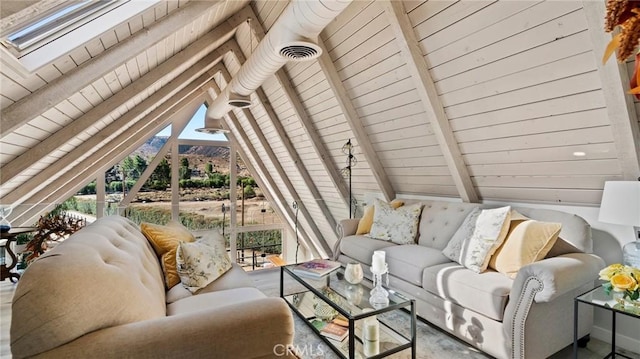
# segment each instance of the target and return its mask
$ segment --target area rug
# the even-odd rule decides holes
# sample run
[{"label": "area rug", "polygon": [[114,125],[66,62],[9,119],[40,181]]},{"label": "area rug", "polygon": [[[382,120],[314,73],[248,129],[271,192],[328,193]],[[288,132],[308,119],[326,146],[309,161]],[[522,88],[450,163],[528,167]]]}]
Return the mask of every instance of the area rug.
[{"label": "area rug", "polygon": [[[451,359],[455,358],[482,359],[491,358],[476,349],[431,326],[425,322],[418,320],[417,325],[417,343],[416,358],[423,359]],[[298,354],[304,359],[324,358],[329,359],[339,358],[327,344],[300,318],[293,314],[295,328],[294,347],[298,349]],[[280,269],[251,272],[251,276],[259,289],[269,296],[279,297]],[[385,321],[393,321],[399,323],[397,328],[409,328],[410,315],[403,311],[396,311],[386,314]],[[400,359],[411,358],[411,352],[407,350],[389,357]],[[287,289],[298,283],[287,283]],[[410,333],[402,333],[408,336]],[[284,277],[287,281],[291,279]]]}]

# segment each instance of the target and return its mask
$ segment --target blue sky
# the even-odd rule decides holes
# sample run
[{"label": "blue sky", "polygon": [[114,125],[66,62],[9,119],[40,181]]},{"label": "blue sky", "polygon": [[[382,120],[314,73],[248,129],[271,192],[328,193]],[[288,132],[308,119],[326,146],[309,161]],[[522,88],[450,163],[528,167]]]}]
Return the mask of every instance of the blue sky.
[{"label": "blue sky", "polygon": [[[221,141],[225,141],[228,139],[222,134],[210,134],[202,133],[195,131],[196,128],[200,128],[204,126],[204,120],[207,107],[203,104],[197,111],[192,118],[178,138],[185,139],[214,140]],[[156,136],[167,136],[167,137],[171,135],[171,126],[168,127],[159,132]]]}]

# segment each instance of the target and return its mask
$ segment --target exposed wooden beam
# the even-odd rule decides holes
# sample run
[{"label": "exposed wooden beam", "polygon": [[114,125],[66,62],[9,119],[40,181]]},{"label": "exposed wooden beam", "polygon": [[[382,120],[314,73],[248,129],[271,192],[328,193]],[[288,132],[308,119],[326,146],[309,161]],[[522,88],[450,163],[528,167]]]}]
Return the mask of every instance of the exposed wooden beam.
[{"label": "exposed wooden beam", "polygon": [[173,144],[173,140],[171,137],[160,149],[156,154],[152,161],[148,165],[145,170],[140,176],[132,188],[130,188],[125,198],[119,203],[118,207],[127,207],[132,201],[140,190],[144,184],[149,178],[168,152]]},{"label": "exposed wooden beam", "polygon": [[[181,97],[177,96],[169,110],[163,111],[157,109],[148,114],[140,123],[145,124],[140,129],[128,129],[109,142],[114,146],[105,146],[87,158],[85,163],[80,163],[52,182],[48,187],[33,195],[25,204],[17,206],[12,213],[12,222],[22,226],[31,225],[44,212],[52,208],[75,193],[86,184],[88,180],[95,177],[97,173],[102,173],[138,148],[152,136],[170,124],[176,116],[184,112],[193,113],[204,101],[203,92],[208,83]],[[177,125],[189,120],[189,116],[182,116]]]},{"label": "exposed wooden beam", "polygon": [[178,145],[205,146],[222,147],[226,147],[230,146],[230,142],[228,141],[210,140],[188,139],[178,139]]},{"label": "exposed wooden beam", "polygon": [[[133,123],[134,128],[141,127],[140,120],[149,108],[158,108],[167,111],[174,102],[174,97],[183,98],[175,94],[194,91],[210,80],[219,69],[219,64],[206,63],[206,58],[200,62],[205,67],[194,66],[179,76],[119,118],[102,129],[89,140],[82,143],[49,166],[41,171],[14,190],[2,197],[2,201],[6,203],[19,203],[21,198],[25,197],[31,192],[46,184],[48,180],[57,176],[67,167],[76,161],[86,156],[97,146]],[[201,74],[209,70],[209,74]],[[194,80],[196,75],[200,76]]]},{"label": "exposed wooden beam", "polygon": [[[323,41],[319,38],[318,43],[322,49],[322,54],[318,57],[318,62],[336,99],[361,151],[365,158],[384,197],[389,201],[396,197],[396,193],[376,152],[371,142],[359,116],[340,78],[333,62]],[[349,210],[352,210],[349,205]]]},{"label": "exposed wooden beam", "polygon": [[[328,176],[337,190],[339,196],[347,207],[349,206],[349,193],[343,178],[333,163],[332,158],[316,128],[313,122],[307,113],[285,71],[281,69],[276,72],[275,77],[283,91],[286,99],[291,105],[293,110],[308,138],[317,157],[318,157]],[[265,35],[265,31],[256,16],[251,7],[247,6],[237,13],[233,18],[236,18],[236,22],[241,20],[251,19],[250,24],[252,30],[259,42]]]},{"label": "exposed wooden beam", "polygon": [[41,88],[31,95],[24,98],[2,110],[1,117],[0,138],[5,136],[49,109],[55,106],[83,88],[114,69],[125,61],[137,55],[141,49],[145,49],[150,45],[163,40],[197,18],[208,12],[211,7],[225,5],[225,1],[215,0],[209,1],[192,1],[154,24],[144,31],[140,31],[91,60],[72,70]]},{"label": "exposed wooden beam", "polygon": [[[235,124],[239,122],[236,116],[232,111],[228,113],[229,120],[225,119],[226,125],[233,135],[238,134],[237,140],[241,140],[245,145],[249,151],[249,157],[243,155],[243,158],[248,159],[245,163],[253,174],[257,174],[256,178],[263,181],[265,192],[270,192],[268,188],[271,188],[272,202],[278,205],[283,214],[286,213],[283,217],[293,232],[295,221],[295,216],[279,188],[275,183],[269,172],[260,160],[260,157],[246,134],[242,129],[238,129]],[[306,248],[310,249],[308,242],[312,242],[310,238],[301,225],[298,229],[302,240]],[[211,94],[212,90],[216,94],[220,92],[220,88],[216,85],[209,91],[211,99],[215,98]],[[251,168],[252,160],[258,167],[257,172],[255,168]],[[242,150],[241,145],[237,149]]]},{"label": "exposed wooden beam", "polygon": [[[131,125],[129,121],[151,108],[156,107],[151,113],[158,117],[170,110],[174,104],[197,90],[211,80],[215,71],[201,76],[190,84],[158,106],[158,97],[165,98],[163,92],[170,91],[168,89],[178,84],[169,84],[153,95],[133,108],[118,120],[107,126],[94,136],[99,142],[88,141],[79,145],[50,166],[46,168],[24,183],[17,189],[3,196],[0,202],[16,204],[23,202],[25,198],[34,192],[50,186],[49,181],[58,176],[64,176],[68,172],[67,168],[79,159],[94,163],[86,158],[93,158],[93,154],[87,157],[87,154],[92,152],[105,154],[109,152],[108,139],[120,131],[120,126],[129,126],[123,133],[131,137],[139,131],[147,129],[148,123],[143,119],[150,119],[149,115]],[[100,145],[97,150],[93,147]]]},{"label": "exposed wooden beam", "polygon": [[478,196],[475,190],[465,163],[462,156],[443,106],[440,100],[433,80],[428,70],[428,65],[421,52],[418,41],[408,16],[405,10],[403,1],[384,0],[376,3],[383,7],[400,48],[401,55],[414,82],[418,94],[424,106],[431,124],[432,129],[437,139],[446,162],[460,196],[466,202],[478,202]]},{"label": "exposed wooden beam", "polygon": [[105,176],[105,171],[97,173],[96,179],[96,217],[99,218],[103,217],[105,213],[105,201],[106,193],[105,189],[106,185]]},{"label": "exposed wooden beam", "polygon": [[[320,248],[317,248],[321,254],[323,250],[326,256],[331,250],[313,218],[308,209],[304,204],[297,190],[291,181],[285,170],[284,170],[280,161],[272,149],[271,144],[266,138],[252,113],[249,109],[242,109],[242,112],[247,119],[252,130],[256,136],[259,142],[266,152],[267,157],[271,162],[286,188],[295,201],[302,205],[300,206],[301,212],[316,238],[320,243]],[[231,75],[224,67],[221,72],[226,83],[231,82]],[[313,239],[312,243],[317,244]],[[262,159],[258,156],[257,160]]]},{"label": "exposed wooden beam", "polygon": [[[76,136],[108,116],[137,95],[152,88],[159,83],[165,84],[176,78],[183,82],[188,83],[181,74],[186,73],[195,78],[212,66],[222,55],[215,49],[221,44],[220,40],[233,31],[225,22],[203,37],[126,87],[53,134],[11,161],[1,168],[0,177],[0,183],[5,183],[45,157],[70,141]],[[200,59],[195,65],[186,67],[182,64],[193,62],[192,58]]]},{"label": "exposed wooden beam", "polygon": [[[280,218],[284,220],[285,225],[291,233],[295,233],[294,226],[290,222],[282,209],[282,205],[278,205],[278,201],[276,201],[274,196],[270,191],[266,190],[267,188],[265,181],[262,177],[257,175],[260,172],[257,172],[250,158],[240,145],[234,134],[232,132],[228,134],[232,143],[237,144],[232,147],[237,151],[250,173],[255,174],[255,179],[259,187],[265,189],[263,192],[266,198],[270,203],[274,204],[273,209]],[[309,251],[309,248],[304,239],[302,242],[305,248]],[[225,119],[224,126],[231,131],[231,129]],[[233,213],[235,212],[235,207],[232,207]],[[241,230],[236,229],[236,234]],[[300,239],[296,238],[296,242]],[[285,207],[286,203],[284,203]]]},{"label": "exposed wooden beam", "polygon": [[[282,142],[289,156],[296,165],[304,182],[329,224],[337,237],[337,223],[323,199],[312,178],[285,130],[277,115],[272,107],[266,94],[262,88],[258,88],[255,92],[259,99],[271,123],[275,129],[278,137]],[[228,49],[230,54],[235,57],[239,64],[245,63],[245,57],[236,41],[230,41],[220,49],[225,53]]]},{"label": "exposed wooden beam", "polygon": [[600,76],[612,133],[622,173],[623,180],[636,181],[640,175],[640,131],[638,121],[638,114],[634,105],[633,96],[626,93],[629,86],[629,76],[625,64],[619,64],[615,58],[610,58],[604,65],[599,59],[604,53],[607,45],[612,38],[612,34],[604,32],[605,2],[582,0],[583,6],[586,17],[590,35],[592,39],[598,72]]}]

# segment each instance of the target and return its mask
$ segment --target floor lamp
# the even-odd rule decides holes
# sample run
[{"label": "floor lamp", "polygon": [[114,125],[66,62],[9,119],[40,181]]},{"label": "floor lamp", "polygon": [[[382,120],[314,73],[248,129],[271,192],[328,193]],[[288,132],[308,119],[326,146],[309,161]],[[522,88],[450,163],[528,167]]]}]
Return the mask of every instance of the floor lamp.
[{"label": "floor lamp", "polygon": [[[354,204],[355,200],[352,194],[352,168],[356,166],[357,160],[353,154],[353,146],[350,139],[342,146],[342,152],[347,155],[346,166],[341,171],[342,175],[348,178],[349,196],[349,218],[355,217],[356,206]],[[352,213],[352,208],[353,210],[353,216]]]}]

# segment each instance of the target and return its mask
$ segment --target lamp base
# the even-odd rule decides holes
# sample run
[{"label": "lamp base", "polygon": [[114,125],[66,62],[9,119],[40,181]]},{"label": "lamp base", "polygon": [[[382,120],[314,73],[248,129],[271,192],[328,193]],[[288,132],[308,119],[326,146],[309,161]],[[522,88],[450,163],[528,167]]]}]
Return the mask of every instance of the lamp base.
[{"label": "lamp base", "polygon": [[623,264],[636,268],[640,268],[640,240],[637,240],[626,244],[623,248]]}]

